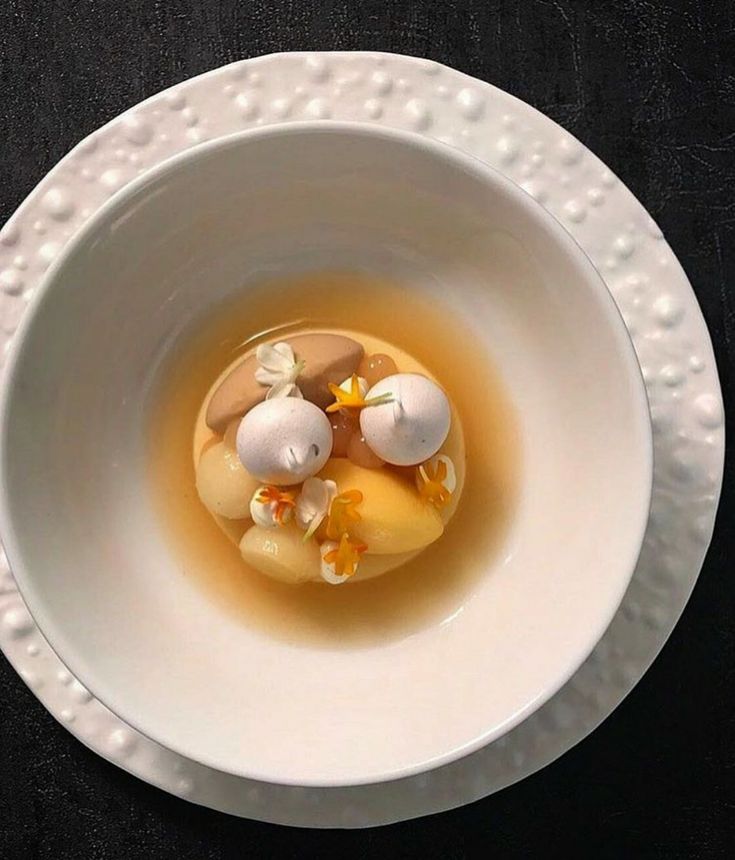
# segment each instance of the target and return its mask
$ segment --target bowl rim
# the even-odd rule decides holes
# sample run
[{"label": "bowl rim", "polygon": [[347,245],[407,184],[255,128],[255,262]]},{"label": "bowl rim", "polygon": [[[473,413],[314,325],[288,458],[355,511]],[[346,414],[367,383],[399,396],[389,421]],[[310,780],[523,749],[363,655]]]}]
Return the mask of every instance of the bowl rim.
[{"label": "bowl rim", "polygon": [[[617,612],[637,565],[650,512],[653,480],[653,436],[646,388],[634,345],[615,300],[591,259],[560,221],[521,187],[481,159],[438,140],[414,132],[362,122],[323,119],[283,123],[247,129],[197,144],[162,161],[114,192],[69,239],[42,278],[25,311],[14,336],[0,383],[0,536],[17,588],[38,628],[57,657],[105,707],[145,737],[194,762],[237,777],[264,782],[307,787],[340,787],[381,783],[427,772],[477,751],[516,727],[557,693],[587,659]],[[74,648],[59,647],[60,630],[26,567],[13,524],[13,504],[5,477],[10,450],[8,443],[9,418],[18,381],[18,370],[25,352],[28,334],[60,270],[113,212],[140,191],[190,163],[259,138],[294,136],[302,134],[337,134],[379,138],[422,150],[434,158],[451,162],[466,173],[510,197],[547,230],[594,293],[609,323],[621,362],[630,381],[630,399],[634,406],[646,469],[640,476],[637,519],[638,523],[616,595],[602,621],[595,626],[584,647],[568,660],[565,670],[559,673],[528,703],[499,724],[460,745],[416,763],[369,776],[349,778],[286,779],[204,758],[199,750],[195,754],[141,726],[136,714],[126,713],[126,708],[97,695],[95,680],[76,670]]]}]

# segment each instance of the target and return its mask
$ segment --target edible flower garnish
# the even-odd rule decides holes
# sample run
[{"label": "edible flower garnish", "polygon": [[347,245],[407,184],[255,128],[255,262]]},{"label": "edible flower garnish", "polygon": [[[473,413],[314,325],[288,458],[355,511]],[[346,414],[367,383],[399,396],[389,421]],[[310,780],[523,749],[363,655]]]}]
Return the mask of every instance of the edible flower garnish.
[{"label": "edible flower garnish", "polygon": [[256,358],[260,366],[255,371],[256,382],[270,387],[266,395],[266,399],[291,396],[302,397],[302,393],[296,384],[296,380],[305,367],[305,362],[296,360],[293,350],[287,342],[281,342],[274,344],[261,344],[256,351]]},{"label": "edible flower garnish", "polygon": [[361,517],[356,509],[358,504],[363,501],[363,494],[358,490],[349,490],[333,497],[329,510],[327,524],[327,537],[331,540],[340,540],[343,535],[349,531],[351,525],[360,521]]},{"label": "edible flower garnish", "polygon": [[417,467],[416,476],[417,487],[422,498],[437,508],[442,508],[448,504],[456,487],[456,473],[454,465],[450,458],[445,455],[436,455],[428,461]]},{"label": "edible flower garnish", "polygon": [[359,409],[391,402],[393,396],[389,393],[372,398],[364,399],[368,388],[366,380],[353,374],[351,378],[338,385],[330,382],[328,386],[330,391],[335,397],[335,402],[327,407],[326,412],[331,413],[343,409]]},{"label": "edible flower garnish", "polygon": [[291,519],[296,503],[292,492],[283,491],[274,486],[262,486],[255,492],[250,503],[250,511],[253,521],[258,525],[268,528],[273,528],[284,525]]},{"label": "edible flower garnish", "polygon": [[310,539],[328,514],[333,500],[337,494],[337,486],[334,481],[321,479],[316,477],[310,477],[304,481],[301,492],[296,503],[296,520],[300,527],[306,530],[303,538],[305,542]]},{"label": "edible flower garnish", "polygon": [[341,584],[356,573],[361,555],[367,550],[367,545],[354,540],[344,533],[338,543],[331,541],[325,542],[320,548],[322,560],[321,569],[321,575],[330,584]]}]

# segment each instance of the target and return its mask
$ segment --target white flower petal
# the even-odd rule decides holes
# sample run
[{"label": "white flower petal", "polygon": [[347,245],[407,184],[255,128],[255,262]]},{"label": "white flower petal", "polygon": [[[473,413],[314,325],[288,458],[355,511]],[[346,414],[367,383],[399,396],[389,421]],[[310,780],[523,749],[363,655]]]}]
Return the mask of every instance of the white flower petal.
[{"label": "white flower petal", "polygon": [[296,516],[298,524],[303,528],[307,528],[312,522],[314,518],[324,509],[326,502],[326,492],[322,485],[322,481],[315,477],[310,477],[304,481],[301,492],[297,500],[296,507]]},{"label": "white flower petal", "polygon": [[418,467],[417,480],[417,484],[420,488],[422,481],[427,483],[428,477],[426,467],[428,466],[432,475],[436,474],[437,467],[439,462],[443,462],[446,467],[447,474],[442,482],[442,486],[451,493],[455,491],[457,484],[456,470],[453,461],[447,456],[439,453]]},{"label": "white flower petal", "polygon": [[260,502],[259,495],[264,488],[260,487],[254,494],[250,503],[250,513],[254,523],[265,528],[275,528],[279,526],[275,516],[275,504],[268,502]]},{"label": "white flower petal", "polygon": [[256,351],[256,357],[260,364],[272,370],[286,370],[292,366],[295,362],[294,354],[290,346],[286,342],[281,342],[276,344],[263,344],[258,347]]},{"label": "white flower petal", "polygon": [[435,470],[438,462],[444,462],[447,470],[447,474],[442,484],[451,494],[455,491],[457,484],[456,470],[453,462],[447,455],[440,454],[433,457],[433,465]]},{"label": "white flower petal", "polygon": [[284,379],[286,379],[290,382],[295,382],[303,369],[303,365],[295,364],[288,373],[284,375]]},{"label": "white flower petal", "polygon": [[259,364],[265,369],[282,373],[288,373],[295,363],[294,355],[290,346],[286,343],[279,343],[274,345],[268,344],[262,344],[256,348],[256,358]]},{"label": "white flower petal", "polygon": [[328,479],[323,481],[327,491],[327,513],[331,507],[332,502],[338,493],[337,486],[336,482]]},{"label": "white flower petal", "polygon": [[273,347],[273,349],[285,358],[292,364],[296,363],[295,362],[295,355],[291,346],[286,342],[277,342]]},{"label": "white flower petal", "polygon": [[296,518],[298,523],[302,528],[307,530],[307,539],[314,533],[328,513],[331,503],[337,492],[337,487],[334,481],[310,477],[304,483],[296,504]]},{"label": "white flower petal", "polygon": [[292,382],[283,381],[275,384],[270,388],[266,395],[266,400],[284,397],[295,397],[303,400],[303,395],[300,389]]},{"label": "white flower petal", "polygon": [[289,374],[284,374],[280,372],[267,369],[263,367],[258,367],[255,372],[255,380],[262,385],[271,386],[280,383]]},{"label": "white flower petal", "polygon": [[261,344],[256,351],[256,357],[260,365],[255,371],[255,379],[259,384],[272,387],[266,396],[266,400],[274,397],[291,396],[302,397],[300,390],[294,384],[304,366],[303,362],[296,362],[292,347],[287,342],[280,342],[274,345],[268,344]]},{"label": "white flower petal", "polygon": [[[358,377],[358,386],[360,395],[363,399],[368,392],[369,386],[366,379],[362,377]],[[347,393],[351,393],[352,389],[352,376],[340,383],[339,388]]]},{"label": "white flower petal", "polygon": [[278,503],[274,501],[268,502],[259,501],[260,494],[268,488],[260,486],[255,492],[250,503],[250,514],[255,524],[270,529],[277,528],[289,522],[293,514],[292,508],[288,507],[284,510],[280,522],[277,517],[278,507]]}]

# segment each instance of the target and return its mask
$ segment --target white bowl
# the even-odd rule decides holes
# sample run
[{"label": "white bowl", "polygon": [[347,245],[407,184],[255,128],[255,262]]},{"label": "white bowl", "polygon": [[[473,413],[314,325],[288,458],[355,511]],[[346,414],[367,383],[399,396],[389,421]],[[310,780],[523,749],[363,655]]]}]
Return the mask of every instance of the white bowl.
[{"label": "white bowl", "polygon": [[[307,785],[358,784],[402,777],[453,760],[496,738],[533,712],[571,676],[606,630],[634,570],[648,513],[652,473],[650,423],[640,371],[623,322],[595,269],[565,231],[527,195],[489,168],[447,147],[411,135],[354,124],[306,123],[242,133],[181,154],[122,190],[71,240],[27,312],[10,361],[2,406],[0,528],[12,569],[28,606],[52,647],[94,695],[129,723],[168,748],[219,770],[271,782]],[[523,455],[522,494],[505,551],[486,570],[459,614],[413,635],[363,648],[290,646],[229,616],[185,577],[150,506],[145,454],[146,391],[181,323],[269,273],[337,266],[386,271],[445,305],[494,356],[518,411]]]}]

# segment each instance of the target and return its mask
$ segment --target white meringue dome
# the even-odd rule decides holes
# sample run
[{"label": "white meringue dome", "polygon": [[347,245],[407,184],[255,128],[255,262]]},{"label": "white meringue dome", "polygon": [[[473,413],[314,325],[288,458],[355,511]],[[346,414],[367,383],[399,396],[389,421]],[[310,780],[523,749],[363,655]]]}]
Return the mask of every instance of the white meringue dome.
[{"label": "white meringue dome", "polygon": [[404,466],[416,465],[427,460],[437,452],[446,439],[450,429],[451,411],[447,396],[437,384],[425,376],[415,373],[398,373],[380,380],[367,393],[367,400],[390,394],[392,398],[390,402],[364,408],[360,414],[360,427],[366,443],[381,459],[393,465]]},{"label": "white meringue dome", "polygon": [[240,423],[237,433],[236,445],[239,458],[247,472],[264,483],[284,486],[300,483],[319,472],[330,457],[333,437],[330,423],[325,413],[311,402],[293,397],[284,397],[261,402],[248,411]]}]

